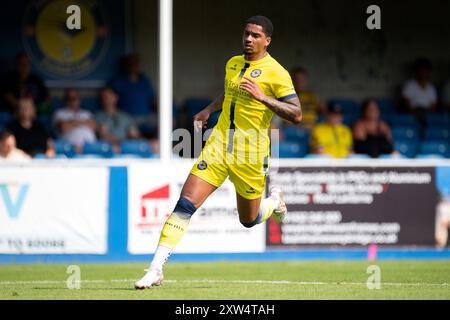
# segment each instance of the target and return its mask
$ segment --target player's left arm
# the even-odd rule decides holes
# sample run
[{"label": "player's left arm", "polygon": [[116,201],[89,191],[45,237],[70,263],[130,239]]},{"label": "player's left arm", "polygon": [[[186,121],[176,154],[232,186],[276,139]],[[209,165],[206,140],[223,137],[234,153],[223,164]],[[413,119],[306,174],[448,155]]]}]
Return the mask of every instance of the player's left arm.
[{"label": "player's left arm", "polygon": [[264,93],[257,83],[250,78],[244,77],[245,81],[240,82],[240,88],[250,93],[254,99],[264,104],[275,113],[282,118],[295,124],[301,123],[302,116],[301,105],[298,97],[294,97],[285,101],[280,101],[264,94]]}]

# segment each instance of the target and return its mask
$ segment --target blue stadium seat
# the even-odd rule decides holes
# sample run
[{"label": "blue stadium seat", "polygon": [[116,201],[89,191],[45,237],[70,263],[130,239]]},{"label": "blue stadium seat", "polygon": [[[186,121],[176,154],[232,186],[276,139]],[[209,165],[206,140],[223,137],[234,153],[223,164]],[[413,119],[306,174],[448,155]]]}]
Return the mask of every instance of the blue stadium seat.
[{"label": "blue stadium seat", "polygon": [[38,154],[34,155],[33,159],[40,160],[44,160],[51,159],[49,160],[58,159],[68,159],[68,157],[63,154],[57,154],[53,157],[49,158],[46,154],[42,153],[36,153]]},{"label": "blue stadium seat", "polygon": [[418,141],[410,140],[396,140],[398,141],[394,141],[394,148],[403,155],[407,157],[408,158],[412,158],[416,155],[418,148],[419,144]]},{"label": "blue stadium seat", "polygon": [[391,129],[392,135],[394,141],[401,140],[419,140],[419,134],[418,127],[417,127],[413,125],[407,125],[405,126],[396,126]]},{"label": "blue stadium seat", "polygon": [[136,154],[115,154],[111,157],[114,159],[142,159],[142,157]]},{"label": "blue stadium seat", "polygon": [[190,98],[185,101],[185,107],[187,112],[188,120],[188,121],[192,121],[191,120],[194,115],[202,110],[212,102],[212,100],[211,99],[197,98]]},{"label": "blue stadium seat", "polygon": [[107,158],[107,157],[111,157],[113,155],[113,151],[112,146],[111,144],[105,141],[96,141],[98,142],[88,143],[84,144],[83,149],[83,154],[86,155],[96,155]]},{"label": "blue stadium seat", "polygon": [[425,130],[425,134],[424,136],[425,140],[445,140],[450,141],[450,127],[440,127],[437,126],[433,127],[427,127]]},{"label": "blue stadium seat", "polygon": [[309,132],[303,128],[295,126],[286,126],[281,129],[284,135],[284,139],[287,141],[294,142],[308,143],[309,139]]},{"label": "blue stadium seat", "polygon": [[444,159],[445,157],[439,154],[426,154],[420,153],[416,155],[416,159]]},{"label": "blue stadium seat", "polygon": [[355,115],[359,116],[360,112],[360,104],[353,100],[347,99],[330,99],[328,102],[329,105],[339,105],[345,114],[348,114]]},{"label": "blue stadium seat", "polygon": [[435,141],[425,141],[421,144],[420,149],[420,153],[425,154],[438,154],[443,156],[444,157],[450,157],[450,146],[448,142],[442,141],[437,140]]},{"label": "blue stadium seat", "polygon": [[280,142],[279,147],[279,157],[282,158],[299,158],[303,157],[306,153],[307,152],[307,148],[304,144],[293,142]]},{"label": "blue stadium seat", "polygon": [[125,140],[127,141],[123,141],[120,145],[120,149],[122,154],[130,154],[137,155],[141,157],[150,157],[152,153],[152,151],[148,141],[144,140]]},{"label": "blue stadium seat", "polygon": [[81,100],[81,108],[82,108],[91,112],[95,114],[99,109],[98,97],[90,96],[86,96],[88,97],[82,97]]},{"label": "blue stadium seat", "polygon": [[58,155],[64,155],[68,157],[72,157],[76,154],[75,147],[68,142],[63,140],[56,140],[54,143],[55,153]]},{"label": "blue stadium seat", "polygon": [[418,126],[417,120],[416,119],[413,115],[409,114],[392,113],[394,114],[390,114],[388,118],[383,118],[392,126]]},{"label": "blue stadium seat", "polygon": [[12,115],[10,113],[6,112],[0,112],[0,126],[1,126],[5,127],[12,118]]},{"label": "blue stadium seat", "polygon": [[383,99],[379,98],[381,99],[376,99],[376,101],[378,104],[380,111],[381,114],[384,114],[395,113],[396,111],[394,104],[390,100],[386,99]]},{"label": "blue stadium seat", "polygon": [[450,127],[450,115],[448,114],[431,113],[426,115],[426,120],[427,126],[432,127],[436,126],[445,127]]}]

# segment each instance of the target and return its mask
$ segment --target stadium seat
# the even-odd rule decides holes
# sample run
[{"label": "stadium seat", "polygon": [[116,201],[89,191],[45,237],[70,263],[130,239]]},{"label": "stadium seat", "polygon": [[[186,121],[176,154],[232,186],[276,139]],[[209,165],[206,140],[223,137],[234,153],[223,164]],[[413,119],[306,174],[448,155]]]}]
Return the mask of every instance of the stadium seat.
[{"label": "stadium seat", "polygon": [[443,156],[444,157],[450,157],[450,146],[448,142],[442,141],[437,140],[435,141],[425,141],[421,144],[420,149],[420,153],[423,154],[438,154]]},{"label": "stadium seat", "polygon": [[57,154],[53,157],[48,157],[46,154],[42,153],[36,153],[38,154],[34,155],[33,159],[38,160],[48,160],[46,159],[53,160],[68,159],[68,157],[63,154]]},{"label": "stadium seat", "polygon": [[185,106],[187,113],[187,114],[189,121],[190,121],[195,114],[199,112],[211,103],[212,101],[211,99],[199,98],[190,98],[185,101]]},{"label": "stadium seat", "polygon": [[284,127],[281,129],[284,135],[284,138],[286,141],[295,142],[307,143],[309,140],[309,132],[304,129],[300,127],[294,126],[286,126],[288,127]]},{"label": "stadium seat", "polygon": [[386,99],[376,99],[377,105],[378,103],[379,109],[381,114],[388,114],[395,113],[396,111],[394,104],[390,100]]},{"label": "stadium seat", "polygon": [[99,109],[98,97],[92,96],[88,96],[86,97],[82,97],[81,100],[81,108],[82,108],[89,111],[93,113],[96,113]]},{"label": "stadium seat", "polygon": [[391,129],[392,135],[394,141],[401,140],[419,140],[419,132],[417,127],[413,125],[408,125],[410,126],[398,126],[394,127]]},{"label": "stadium seat", "polygon": [[96,142],[90,143],[86,143],[83,147],[83,154],[86,155],[97,155],[101,157],[106,157],[104,158],[111,157],[113,154],[112,146],[110,143],[103,141],[98,141]]},{"label": "stadium seat", "polygon": [[96,159],[103,159],[104,157],[102,155],[98,154],[76,154],[76,155],[71,158],[74,159],[85,160]]},{"label": "stadium seat", "polygon": [[412,158],[416,155],[418,148],[419,144],[417,141],[409,140],[396,140],[398,141],[394,141],[394,146],[395,150],[399,151],[401,154],[408,158]]},{"label": "stadium seat", "polygon": [[431,113],[426,115],[426,120],[427,126],[432,127],[437,126],[450,128],[450,115],[448,114]]},{"label": "stadium seat", "polygon": [[135,154],[115,154],[111,157],[114,159],[141,159],[143,158],[139,155]]},{"label": "stadium seat", "polygon": [[449,141],[450,139],[450,127],[427,127],[425,130],[424,139],[427,140],[445,140]]},{"label": "stadium seat", "polygon": [[416,119],[413,115],[409,114],[392,113],[394,114],[390,114],[388,118],[385,118],[388,123],[393,127],[398,126],[418,126],[417,120]]},{"label": "stadium seat", "polygon": [[76,154],[75,147],[68,142],[67,142],[63,140],[56,140],[54,143],[55,153],[58,155],[64,155],[68,157],[72,157]]},{"label": "stadium seat", "polygon": [[6,112],[0,112],[0,126],[5,127],[12,118],[12,115],[10,113]]},{"label": "stadium seat", "polygon": [[341,108],[344,114],[349,114],[359,116],[360,112],[360,104],[353,100],[347,99],[332,99],[328,101],[329,106],[330,105],[339,105]]},{"label": "stadium seat", "polygon": [[426,154],[418,153],[415,158],[418,159],[444,159],[445,157],[439,154]]},{"label": "stadium seat", "polygon": [[152,151],[148,141],[144,140],[125,140],[127,141],[123,141],[120,145],[120,149],[122,154],[126,154],[137,155],[141,157],[150,157],[152,153]]},{"label": "stadium seat", "polygon": [[303,157],[306,153],[306,148],[305,144],[303,144],[295,142],[280,142],[279,147],[279,157],[282,158],[299,158]]}]

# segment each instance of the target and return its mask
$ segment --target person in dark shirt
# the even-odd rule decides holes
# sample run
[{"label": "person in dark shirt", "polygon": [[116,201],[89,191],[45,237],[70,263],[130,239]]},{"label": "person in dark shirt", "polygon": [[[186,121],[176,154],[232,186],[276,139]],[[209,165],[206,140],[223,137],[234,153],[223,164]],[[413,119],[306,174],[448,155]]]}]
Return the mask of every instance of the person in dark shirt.
[{"label": "person in dark shirt", "polygon": [[18,100],[18,109],[16,118],[7,125],[7,129],[15,136],[17,143],[17,147],[31,156],[33,156],[39,153],[44,153],[51,157],[52,152],[51,141],[47,131],[43,125],[35,120],[36,111],[32,99],[28,98],[22,98]]},{"label": "person in dark shirt", "polygon": [[24,53],[20,53],[16,56],[15,63],[15,70],[6,75],[2,84],[2,96],[6,109],[1,111],[5,111],[13,113],[17,113],[18,100],[22,98],[31,98],[37,107],[40,114],[47,114],[51,113],[48,91],[41,78],[31,73],[31,64],[28,56]]},{"label": "person in dark shirt", "polygon": [[365,100],[362,106],[360,119],[353,125],[353,129],[354,149],[355,153],[367,154],[376,159],[381,154],[387,154],[396,153],[393,148],[391,131],[389,126],[385,122],[380,120],[380,113],[378,105],[376,101],[372,99]]}]

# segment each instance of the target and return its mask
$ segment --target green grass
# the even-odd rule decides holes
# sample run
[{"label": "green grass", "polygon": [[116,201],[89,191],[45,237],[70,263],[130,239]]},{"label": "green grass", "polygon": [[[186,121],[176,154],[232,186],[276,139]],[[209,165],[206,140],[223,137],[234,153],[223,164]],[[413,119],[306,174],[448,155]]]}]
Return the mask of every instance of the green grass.
[{"label": "green grass", "polygon": [[[55,264],[45,265],[41,264],[27,265],[0,265],[0,299],[450,299],[450,261],[381,261],[370,263],[366,261],[309,261],[305,262],[223,262],[201,263],[169,263],[165,269],[165,282],[162,286],[142,291],[134,291],[132,282],[142,275],[145,265],[137,263],[129,264],[80,264],[81,272],[81,288],[69,290],[66,286],[66,281],[69,276],[66,272],[67,265]],[[365,284],[369,275],[365,272],[370,264],[377,264],[381,269],[381,288],[369,290]]]}]

